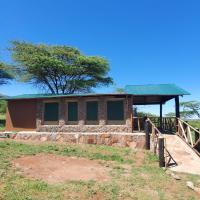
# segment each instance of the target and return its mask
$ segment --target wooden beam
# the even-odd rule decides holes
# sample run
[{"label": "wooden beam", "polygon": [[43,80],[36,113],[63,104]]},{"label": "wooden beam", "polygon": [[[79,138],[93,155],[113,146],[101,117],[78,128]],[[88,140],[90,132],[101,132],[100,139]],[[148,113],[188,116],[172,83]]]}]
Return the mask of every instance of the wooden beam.
[{"label": "wooden beam", "polygon": [[160,103],[160,129],[161,133],[163,129],[163,116],[162,107],[162,103]]},{"label": "wooden beam", "polygon": [[175,99],[175,109],[176,123],[176,132],[178,132],[178,119],[176,118],[180,118],[180,109],[179,100],[179,96],[176,96]]},{"label": "wooden beam", "polygon": [[159,167],[165,167],[165,163],[164,148],[164,138],[163,137],[159,137],[158,140],[159,145],[158,143],[159,151]]},{"label": "wooden beam", "polygon": [[175,113],[177,118],[180,118],[180,107],[179,100],[179,96],[176,96],[175,99]]}]

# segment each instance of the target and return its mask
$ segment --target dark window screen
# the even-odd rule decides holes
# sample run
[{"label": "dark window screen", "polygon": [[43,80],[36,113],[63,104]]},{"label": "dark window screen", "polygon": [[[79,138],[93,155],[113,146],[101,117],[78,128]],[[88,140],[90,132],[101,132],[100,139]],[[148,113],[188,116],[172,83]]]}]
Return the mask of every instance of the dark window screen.
[{"label": "dark window screen", "polygon": [[76,102],[68,102],[68,121],[77,121],[78,119],[78,103]]},{"label": "dark window screen", "polygon": [[97,121],[98,119],[98,102],[96,101],[91,101],[86,103],[87,117],[86,116],[87,120],[92,121]]},{"label": "dark window screen", "polygon": [[124,110],[123,101],[108,101],[107,104],[107,119],[110,120],[124,120]]},{"label": "dark window screen", "polygon": [[55,103],[45,103],[44,114],[44,121],[58,121],[58,112],[59,114],[58,107],[58,103],[54,102]]}]

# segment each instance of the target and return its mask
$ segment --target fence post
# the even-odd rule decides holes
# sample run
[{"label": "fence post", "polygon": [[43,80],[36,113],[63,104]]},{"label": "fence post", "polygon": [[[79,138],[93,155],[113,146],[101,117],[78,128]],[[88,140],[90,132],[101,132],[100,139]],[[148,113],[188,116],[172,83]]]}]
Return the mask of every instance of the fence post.
[{"label": "fence post", "polygon": [[150,150],[150,127],[148,119],[146,119],[145,122],[145,137],[146,135],[145,139],[145,143],[146,145],[145,146],[146,150]]},{"label": "fence post", "polygon": [[[199,133],[195,131],[195,143],[199,138]],[[199,129],[197,129],[195,130],[199,131]]]},{"label": "fence post", "polygon": [[[185,132],[186,137],[188,138],[188,135],[187,124],[183,123],[183,127]],[[184,121],[187,123],[188,123],[188,121]]]},{"label": "fence post", "polygon": [[165,163],[164,150],[164,138],[163,137],[159,137],[158,139],[159,147],[159,167],[165,167]]},{"label": "fence post", "polygon": [[[195,131],[195,143],[196,143],[200,136],[198,132]],[[200,150],[200,145],[199,144],[195,147],[199,152]],[[199,129],[195,129],[198,131],[199,131]]]}]

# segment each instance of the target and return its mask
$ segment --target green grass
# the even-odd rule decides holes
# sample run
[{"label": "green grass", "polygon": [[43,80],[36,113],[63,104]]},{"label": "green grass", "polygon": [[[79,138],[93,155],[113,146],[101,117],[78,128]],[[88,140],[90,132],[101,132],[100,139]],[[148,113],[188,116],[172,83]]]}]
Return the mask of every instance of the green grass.
[{"label": "green grass", "polygon": [[189,124],[195,128],[199,128],[200,130],[200,120],[191,120],[187,122],[189,123]]},{"label": "green grass", "polygon": [[[111,200],[118,199],[122,200],[127,199],[137,199],[141,200],[162,199],[181,199],[200,199],[193,191],[188,189],[185,183],[187,180],[191,180],[196,184],[198,184],[199,176],[180,174],[182,179],[180,181],[176,181],[167,175],[164,170],[158,167],[158,161],[156,156],[149,152],[144,151],[144,160],[141,160],[140,165],[136,164],[138,159],[136,151],[126,148],[110,147],[106,146],[84,145],[66,145],[45,143],[36,145],[32,144],[26,144],[8,140],[0,142],[0,199],[11,200],[48,200],[77,199],[109,199]],[[38,153],[48,154],[47,153],[69,156],[83,157],[94,160],[98,159],[104,165],[109,165],[111,180],[106,182],[86,181],[67,181],[62,184],[57,184],[51,185],[39,180],[31,180],[25,177],[11,166],[12,159],[25,155],[34,155]]]},{"label": "green grass", "polygon": [[5,114],[4,113],[0,113],[0,120],[5,120],[6,118]]},{"label": "green grass", "polygon": [[4,131],[5,129],[5,119],[6,117],[4,113],[0,113],[0,131]]}]

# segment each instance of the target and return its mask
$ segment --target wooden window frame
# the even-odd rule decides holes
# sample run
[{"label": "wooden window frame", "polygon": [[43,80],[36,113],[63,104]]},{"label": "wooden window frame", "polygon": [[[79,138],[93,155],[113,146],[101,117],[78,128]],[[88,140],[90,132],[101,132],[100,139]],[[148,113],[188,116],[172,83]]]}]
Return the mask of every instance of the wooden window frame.
[{"label": "wooden window frame", "polygon": [[[86,114],[85,117],[85,121],[86,125],[98,125],[99,123],[99,100],[97,99],[89,99],[85,101],[85,110]],[[97,120],[88,120],[87,117],[87,103],[89,102],[97,102]]]},{"label": "wooden window frame", "polygon": [[[124,98],[120,98],[116,99],[117,98],[110,98],[112,99],[107,99],[106,102],[106,115],[107,125],[125,125],[125,100]],[[123,120],[112,120],[108,119],[108,102],[114,102],[116,101],[122,101],[123,103]]]},{"label": "wooden window frame", "polygon": [[[59,121],[60,111],[60,102],[55,100],[45,100],[47,101],[43,101],[43,105],[42,120],[42,124],[45,125],[59,125]],[[57,103],[58,105],[58,120],[56,121],[46,121],[45,118],[45,104],[49,104],[47,103]]]},{"label": "wooden window frame", "polygon": [[[68,100],[67,99],[65,108],[66,110],[66,118],[65,116],[66,121],[66,125],[78,125],[79,119],[79,104],[78,100],[75,100],[71,99],[73,100]],[[77,103],[77,120],[75,121],[71,121],[69,120],[68,109],[68,104],[70,103]]]}]

